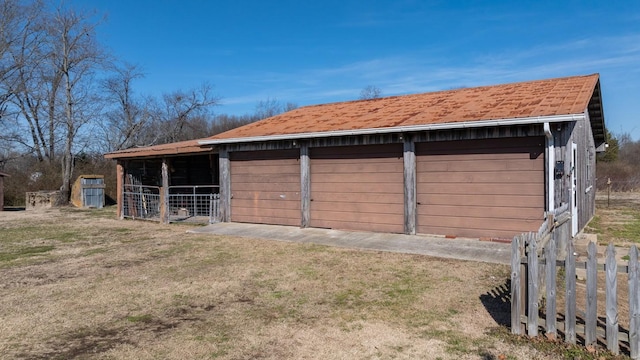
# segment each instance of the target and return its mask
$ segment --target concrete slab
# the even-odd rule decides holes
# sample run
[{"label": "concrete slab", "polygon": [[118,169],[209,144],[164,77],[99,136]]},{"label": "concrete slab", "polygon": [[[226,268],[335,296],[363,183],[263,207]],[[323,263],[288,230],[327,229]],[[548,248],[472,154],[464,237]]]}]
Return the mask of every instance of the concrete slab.
[{"label": "concrete slab", "polygon": [[301,228],[286,226],[237,223],[217,223],[187,231],[191,233],[226,235],[303,243],[310,243],[329,246],[366,250],[428,255],[436,257],[504,264],[510,264],[510,244],[480,241],[476,239],[459,238],[451,239],[428,236],[361,232],[311,228]]}]

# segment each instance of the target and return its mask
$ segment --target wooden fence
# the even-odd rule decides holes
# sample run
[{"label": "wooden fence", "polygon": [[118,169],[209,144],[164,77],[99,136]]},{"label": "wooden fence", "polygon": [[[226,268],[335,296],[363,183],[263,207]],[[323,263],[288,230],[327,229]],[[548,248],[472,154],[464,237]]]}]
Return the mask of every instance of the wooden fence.
[{"label": "wooden fence", "polygon": [[[616,250],[611,243],[606,249],[604,261],[598,262],[595,243],[590,243],[587,248],[587,261],[577,262],[575,250],[572,241],[561,239],[566,244],[566,257],[562,260],[555,259],[558,253],[565,253],[556,247],[559,239],[553,228],[549,232],[529,233],[516,236],[512,242],[511,275],[511,329],[514,334],[526,334],[532,337],[538,336],[541,329],[549,338],[556,339],[559,331],[563,332],[565,342],[576,344],[577,336],[581,337],[580,343],[587,347],[596,347],[599,341],[614,354],[619,354],[622,345],[633,359],[640,359],[640,271],[638,265],[638,249],[634,244],[629,251],[627,265],[619,265],[616,261]],[[584,269],[586,281],[586,295],[584,309],[577,314],[576,269]],[[618,300],[618,273],[628,274],[628,313],[622,313]],[[598,291],[605,293],[605,319],[598,318]],[[564,315],[557,312],[557,292],[564,293]],[[620,315],[624,315],[628,319],[628,330],[619,324]],[[559,267],[564,274],[564,284],[557,284]],[[604,272],[604,285],[598,283],[598,272]],[[548,239],[542,247],[539,240]]]}]

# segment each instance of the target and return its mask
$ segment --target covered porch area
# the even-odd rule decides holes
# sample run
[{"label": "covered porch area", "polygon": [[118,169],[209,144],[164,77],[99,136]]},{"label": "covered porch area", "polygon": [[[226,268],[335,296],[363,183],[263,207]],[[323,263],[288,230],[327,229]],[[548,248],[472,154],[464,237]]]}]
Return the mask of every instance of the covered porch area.
[{"label": "covered porch area", "polygon": [[125,150],[106,154],[105,158],[111,158],[117,160],[117,214],[119,218],[145,219],[165,223],[181,221],[213,223],[219,221],[219,192],[218,155],[213,147],[199,146],[196,140]]}]

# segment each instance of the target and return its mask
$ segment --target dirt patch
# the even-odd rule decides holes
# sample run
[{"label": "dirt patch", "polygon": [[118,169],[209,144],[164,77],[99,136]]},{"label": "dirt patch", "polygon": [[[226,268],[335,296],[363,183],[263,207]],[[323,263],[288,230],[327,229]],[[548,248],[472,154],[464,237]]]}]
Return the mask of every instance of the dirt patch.
[{"label": "dirt patch", "polygon": [[[139,221],[117,221],[112,210],[53,210],[3,213],[0,217],[0,232],[11,235],[0,238],[0,253],[16,255],[0,262],[0,351],[6,358],[56,359],[158,359],[210,358],[225,359],[263,358],[268,359],[408,359],[412,358],[443,359],[512,359],[553,358],[524,345],[504,342],[502,337],[493,335],[494,330],[508,323],[508,266],[432,258],[424,256],[349,250],[314,245],[218,236],[186,234],[187,225],[168,225]],[[30,254],[23,249],[45,245],[52,247],[49,251]]]}]

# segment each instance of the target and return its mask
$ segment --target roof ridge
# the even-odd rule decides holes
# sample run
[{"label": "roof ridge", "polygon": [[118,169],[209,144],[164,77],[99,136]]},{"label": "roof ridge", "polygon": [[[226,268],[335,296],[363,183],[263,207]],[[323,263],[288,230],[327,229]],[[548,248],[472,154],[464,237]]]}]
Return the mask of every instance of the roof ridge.
[{"label": "roof ridge", "polygon": [[[442,93],[467,91],[477,89],[500,87],[513,85],[516,86],[524,84],[531,84],[539,82],[553,82],[577,78],[595,77],[599,77],[599,73],[592,73],[592,74],[568,76],[552,78],[545,78],[533,80],[527,80],[504,83],[492,84],[458,88],[452,89],[447,89],[415,93],[399,94],[369,99],[357,99],[316,104],[312,104],[299,107],[290,111],[302,110],[300,109],[328,106],[342,104],[358,103],[363,102],[372,102],[404,97],[417,96],[428,94],[437,94]],[[266,120],[267,119],[263,119],[259,121]]]}]

